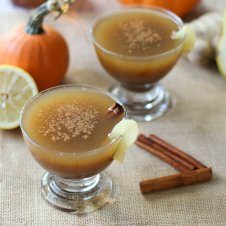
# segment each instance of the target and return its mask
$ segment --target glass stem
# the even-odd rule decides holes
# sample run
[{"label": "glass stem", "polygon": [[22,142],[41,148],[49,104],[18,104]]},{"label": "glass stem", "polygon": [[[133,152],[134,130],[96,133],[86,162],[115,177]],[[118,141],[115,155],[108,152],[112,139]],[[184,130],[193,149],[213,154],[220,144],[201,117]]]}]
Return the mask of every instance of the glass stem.
[{"label": "glass stem", "polygon": [[64,191],[74,193],[83,192],[87,192],[91,190],[98,184],[100,177],[100,175],[98,174],[96,175],[88,178],[78,179],[67,179],[56,176],[54,176],[54,182],[52,185],[54,188],[55,190],[57,186],[59,190],[60,189]]}]

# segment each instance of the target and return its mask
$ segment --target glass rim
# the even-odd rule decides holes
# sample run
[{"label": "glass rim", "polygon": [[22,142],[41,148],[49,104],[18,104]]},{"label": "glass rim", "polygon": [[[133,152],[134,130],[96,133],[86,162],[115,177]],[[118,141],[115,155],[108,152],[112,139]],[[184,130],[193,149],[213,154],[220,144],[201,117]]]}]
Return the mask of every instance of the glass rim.
[{"label": "glass rim", "polygon": [[133,56],[125,55],[111,51],[104,47],[100,44],[98,42],[94,36],[94,31],[95,27],[99,22],[108,17],[112,15],[119,14],[123,12],[133,11],[144,11],[149,12],[153,11],[161,13],[167,16],[172,20],[178,25],[178,29],[180,30],[183,28],[184,24],[181,18],[174,13],[166,9],[160,7],[152,6],[145,6],[134,4],[130,6],[125,6],[122,8],[112,10],[97,17],[92,24],[91,28],[89,30],[89,35],[91,39],[95,46],[102,50],[104,52],[110,55],[119,57],[120,59],[124,59],[132,61],[139,61],[154,60],[160,58],[160,57],[169,55],[180,49],[183,44],[186,37],[186,35],[183,39],[182,38],[180,43],[174,48],[166,51],[162,53],[153,55],[151,56]]},{"label": "glass rim", "polygon": [[75,87],[83,89],[90,89],[95,90],[106,95],[114,100],[122,106],[125,114],[122,120],[127,118],[127,112],[124,106],[120,100],[119,100],[113,95],[109,92],[105,90],[104,89],[89,85],[83,84],[68,84],[64,85],[61,85],[46,89],[38,93],[29,99],[23,107],[20,113],[20,119],[19,121],[22,134],[31,144],[40,149],[40,151],[45,152],[51,152],[51,154],[63,156],[83,156],[98,153],[117,142],[122,138],[122,135],[114,139],[109,143],[101,147],[87,151],[79,152],[68,152],[58,151],[54,149],[48,148],[35,142],[29,135],[25,129],[23,125],[23,116],[30,104],[40,96],[44,95],[44,94],[52,91],[53,90],[61,89],[62,88]]}]

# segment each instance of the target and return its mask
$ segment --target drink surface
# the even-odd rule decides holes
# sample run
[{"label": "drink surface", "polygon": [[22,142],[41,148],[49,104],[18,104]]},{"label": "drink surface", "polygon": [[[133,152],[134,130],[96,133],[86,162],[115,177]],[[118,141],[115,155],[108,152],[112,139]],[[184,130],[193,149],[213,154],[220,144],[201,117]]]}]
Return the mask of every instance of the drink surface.
[{"label": "drink surface", "polygon": [[63,152],[83,152],[93,150],[102,147],[112,141],[108,135],[116,124],[125,116],[122,114],[118,117],[109,116],[108,112],[108,108],[114,105],[115,101],[107,95],[95,91],[79,90],[68,88],[52,90],[42,95],[30,104],[24,115],[23,120],[24,128],[31,139],[39,145],[52,150]]},{"label": "drink surface", "polygon": [[151,56],[165,52],[173,49],[178,46],[179,42],[178,40],[173,40],[171,37],[174,31],[178,31],[178,25],[166,14],[157,11],[141,10],[138,11],[134,10],[125,11],[122,13],[115,13],[103,19],[95,25],[93,32],[96,42],[104,48],[112,52],[128,56]]}]

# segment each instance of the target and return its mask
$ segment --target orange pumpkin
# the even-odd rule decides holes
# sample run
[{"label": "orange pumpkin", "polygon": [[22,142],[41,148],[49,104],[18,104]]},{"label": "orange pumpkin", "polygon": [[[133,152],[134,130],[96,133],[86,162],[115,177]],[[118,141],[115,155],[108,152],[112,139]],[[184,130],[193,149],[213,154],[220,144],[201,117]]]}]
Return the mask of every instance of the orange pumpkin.
[{"label": "orange pumpkin", "polygon": [[37,7],[39,5],[45,1],[46,0],[11,0],[13,4],[14,4],[21,7],[28,8],[28,9],[31,8]]},{"label": "orange pumpkin", "polygon": [[32,17],[31,17],[27,26],[21,26],[17,28],[0,40],[0,64],[8,64],[20,67],[32,75],[32,76],[36,82],[39,89],[40,90],[55,86],[60,84],[66,73],[69,63],[69,54],[68,47],[66,42],[60,33],[53,29],[47,26],[43,27],[42,22],[44,17],[49,11],[46,6],[46,3],[43,3],[34,13]]},{"label": "orange pumpkin", "polygon": [[154,6],[165,8],[175,13],[180,16],[184,16],[191,12],[196,5],[201,1],[199,0],[120,0],[125,4],[141,4],[145,5]]}]

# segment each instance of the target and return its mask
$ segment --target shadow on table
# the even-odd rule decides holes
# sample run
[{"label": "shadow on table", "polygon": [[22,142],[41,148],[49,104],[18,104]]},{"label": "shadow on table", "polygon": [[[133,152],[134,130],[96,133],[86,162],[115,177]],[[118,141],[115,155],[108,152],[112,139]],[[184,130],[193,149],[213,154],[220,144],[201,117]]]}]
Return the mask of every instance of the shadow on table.
[{"label": "shadow on table", "polygon": [[21,131],[20,127],[17,128],[12,130],[2,130],[1,134],[2,132],[3,141],[5,140],[4,137],[8,139],[6,140],[13,140],[14,142],[19,140],[23,140],[22,132]]},{"label": "shadow on table", "polygon": [[18,139],[22,138],[22,133],[20,127],[17,128],[12,130],[2,130],[2,135],[4,136],[5,135],[9,137],[9,138]]}]

